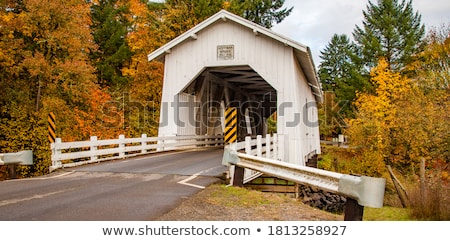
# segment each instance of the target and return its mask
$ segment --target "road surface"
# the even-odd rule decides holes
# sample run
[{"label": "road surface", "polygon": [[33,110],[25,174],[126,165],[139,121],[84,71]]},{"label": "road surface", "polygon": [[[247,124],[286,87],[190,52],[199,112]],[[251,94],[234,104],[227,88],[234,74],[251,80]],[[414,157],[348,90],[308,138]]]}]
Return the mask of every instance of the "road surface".
[{"label": "road surface", "polygon": [[43,177],[11,180],[0,182],[0,221],[15,220],[38,220],[42,221],[47,220],[58,221],[58,220],[129,221],[153,220],[177,206],[185,199],[198,192],[203,188],[220,180],[227,168],[221,164],[223,150],[219,149],[199,150],[155,154],[128,159],[112,161],[62,170]]}]

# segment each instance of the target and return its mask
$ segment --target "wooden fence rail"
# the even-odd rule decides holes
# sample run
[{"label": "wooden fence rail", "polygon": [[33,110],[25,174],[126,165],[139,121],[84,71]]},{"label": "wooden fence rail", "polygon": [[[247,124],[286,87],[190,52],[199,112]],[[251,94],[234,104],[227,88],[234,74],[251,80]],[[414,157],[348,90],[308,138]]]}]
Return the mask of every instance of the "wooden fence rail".
[{"label": "wooden fence rail", "polygon": [[60,168],[77,166],[92,163],[140,155],[157,152],[195,148],[202,148],[223,146],[223,136],[219,135],[215,136],[172,136],[148,137],[144,134],[139,138],[127,138],[123,135],[119,135],[119,139],[98,140],[96,136],[92,136],[89,141],[67,142],[62,142],[60,138],[56,138],[55,142],[51,144],[52,156],[51,154],[52,165],[50,171]]}]

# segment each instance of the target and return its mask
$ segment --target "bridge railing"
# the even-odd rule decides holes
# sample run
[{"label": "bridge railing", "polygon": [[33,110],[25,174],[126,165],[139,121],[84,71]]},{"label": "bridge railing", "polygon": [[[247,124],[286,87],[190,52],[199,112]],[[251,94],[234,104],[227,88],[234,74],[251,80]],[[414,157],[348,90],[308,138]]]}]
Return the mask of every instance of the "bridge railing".
[{"label": "bridge railing", "polygon": [[[266,136],[258,135],[254,139],[250,136],[246,136],[244,141],[230,144],[229,147],[237,151],[237,152],[259,157],[264,157],[273,159],[278,160],[283,160],[284,156],[284,151],[280,147],[284,147],[284,135],[272,134],[274,135],[267,134]],[[243,183],[247,183],[263,174],[261,172],[250,169],[245,169],[243,175]],[[233,183],[234,173],[234,166],[230,166],[230,182]],[[228,165],[228,163],[223,163],[224,165]]]},{"label": "bridge railing", "polygon": [[60,168],[71,167],[115,159],[123,158],[152,153],[165,151],[197,148],[216,147],[223,145],[223,136],[219,135],[201,136],[172,136],[148,137],[145,133],[139,138],[127,138],[123,135],[119,135],[119,139],[98,140],[96,136],[92,136],[89,141],[67,142],[62,142],[60,138],[56,138],[55,142],[51,144],[52,156],[51,154],[52,165],[50,171]]}]

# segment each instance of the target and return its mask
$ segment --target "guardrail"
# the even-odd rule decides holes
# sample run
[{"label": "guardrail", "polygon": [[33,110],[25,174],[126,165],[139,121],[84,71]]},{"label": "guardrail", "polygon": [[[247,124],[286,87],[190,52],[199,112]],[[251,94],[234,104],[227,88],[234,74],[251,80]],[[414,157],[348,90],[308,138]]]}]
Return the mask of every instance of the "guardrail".
[{"label": "guardrail", "polygon": [[145,133],[139,138],[127,138],[123,135],[119,135],[119,139],[102,140],[98,140],[96,136],[92,136],[89,141],[67,142],[62,142],[60,138],[56,138],[55,142],[51,143],[52,157],[51,155],[52,165],[49,171],[53,171],[59,168],[71,167],[104,161],[158,152],[194,148],[215,147],[223,145],[223,136],[219,135],[201,136],[173,136],[147,137]]},{"label": "guardrail", "polygon": [[240,153],[231,146],[226,146],[223,158],[223,164],[235,165],[235,173],[233,185],[238,186],[243,186],[243,178],[236,174],[238,169],[249,169],[274,176],[297,183],[312,186],[330,192],[347,197],[344,220],[362,220],[364,206],[379,208],[383,206],[383,202],[386,182],[385,178],[378,178],[363,176],[355,176],[343,174],[305,166],[301,166],[272,159],[263,157]]},{"label": "guardrail", "polygon": [[9,178],[13,179],[16,178],[16,171],[17,165],[33,165],[33,154],[31,150],[24,150],[19,152],[11,153],[0,153],[0,165],[7,165],[8,167],[8,174]]}]

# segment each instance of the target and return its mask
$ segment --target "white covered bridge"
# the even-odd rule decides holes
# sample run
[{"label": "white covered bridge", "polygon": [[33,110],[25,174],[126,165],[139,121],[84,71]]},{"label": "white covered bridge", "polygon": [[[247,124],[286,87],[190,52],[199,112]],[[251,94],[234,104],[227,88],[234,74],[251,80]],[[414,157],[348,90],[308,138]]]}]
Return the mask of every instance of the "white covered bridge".
[{"label": "white covered bridge", "polygon": [[228,107],[236,107],[238,111],[238,140],[243,140],[245,136],[265,135],[267,131],[267,119],[276,111],[277,127],[277,134],[284,137],[284,161],[304,165],[308,159],[320,153],[320,142],[318,122],[317,103],[321,101],[322,93],[309,48],[238,16],[222,10],[147,56],[149,61],[155,60],[162,61],[165,67],[159,132],[158,136],[203,135],[223,134],[224,126],[224,110]]}]

